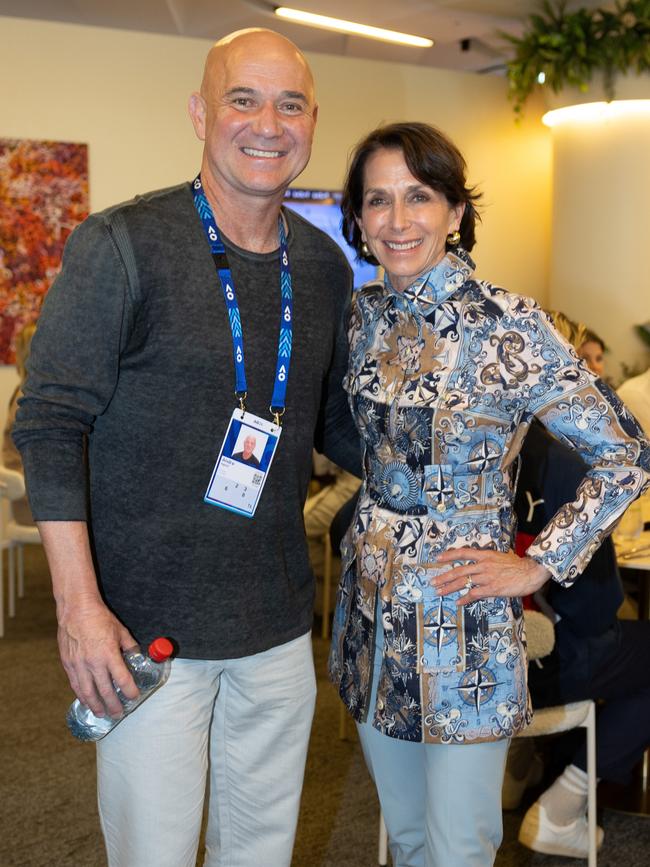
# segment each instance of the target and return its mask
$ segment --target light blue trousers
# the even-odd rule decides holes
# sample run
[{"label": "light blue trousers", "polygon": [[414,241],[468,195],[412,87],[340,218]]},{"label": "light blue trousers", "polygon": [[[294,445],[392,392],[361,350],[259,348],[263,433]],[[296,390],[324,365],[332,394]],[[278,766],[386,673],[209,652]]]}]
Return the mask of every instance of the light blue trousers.
[{"label": "light blue trousers", "polygon": [[[389,845],[394,867],[492,867],[502,837],[501,789],[509,740],[475,744],[448,745],[405,742],[382,734],[372,727],[372,711],[367,721],[357,726],[366,763],[376,786],[389,837]],[[369,708],[373,709],[375,704],[383,638],[380,618],[377,618],[377,631]]]},{"label": "light blue trousers", "polygon": [[110,867],[195,867],[206,792],[208,793],[205,867],[290,867],[316,690],[310,634],[253,656],[225,661],[174,659],[169,680],[97,745],[99,811]]}]

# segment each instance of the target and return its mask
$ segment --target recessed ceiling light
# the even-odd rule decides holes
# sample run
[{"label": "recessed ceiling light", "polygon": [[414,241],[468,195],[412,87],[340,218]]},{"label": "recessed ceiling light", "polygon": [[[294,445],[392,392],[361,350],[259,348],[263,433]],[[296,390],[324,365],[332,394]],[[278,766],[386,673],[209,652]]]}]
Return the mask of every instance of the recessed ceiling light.
[{"label": "recessed ceiling light", "polygon": [[424,48],[430,47],[435,43],[430,39],[335,18],[311,13],[287,7],[276,7],[273,12],[281,18],[306,25],[375,39],[405,45]]}]

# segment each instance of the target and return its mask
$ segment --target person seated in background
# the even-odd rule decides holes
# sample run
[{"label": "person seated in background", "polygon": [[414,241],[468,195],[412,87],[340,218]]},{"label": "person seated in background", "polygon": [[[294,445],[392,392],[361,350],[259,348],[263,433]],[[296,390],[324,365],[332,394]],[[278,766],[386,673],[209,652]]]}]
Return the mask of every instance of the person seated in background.
[{"label": "person seated in background", "polygon": [[[32,338],[36,329],[35,323],[29,323],[22,328],[15,337],[15,346],[16,366],[19,376],[19,382],[10,399],[4,431],[2,449],[2,463],[8,469],[23,473],[23,467],[21,458],[11,436],[19,399],[22,395],[22,390],[26,377],[26,362],[29,355]],[[14,520],[21,525],[34,525],[33,519],[26,494],[25,496],[12,502],[12,511]]]},{"label": "person seated in background", "polygon": [[632,377],[624,382],[618,389],[618,393],[621,398],[633,413],[641,425],[646,436],[650,436],[650,366],[645,372],[639,375]]},{"label": "person seated in background", "polygon": [[606,350],[606,346],[603,340],[592,330],[585,328],[582,335],[582,339],[577,348],[577,353],[586,363],[592,371],[602,378],[605,378],[605,362],[604,355]]},{"label": "person seated in background", "polygon": [[549,311],[558,330],[574,347],[579,357],[583,359],[591,371],[605,380],[605,362],[604,355],[607,348],[603,340],[592,330],[588,328],[582,323],[575,322],[560,311]]},{"label": "person seated in background", "polygon": [[[622,621],[616,617],[624,596],[612,541],[608,537],[596,551],[579,580],[568,589],[551,580],[532,598],[555,623],[555,646],[551,654],[528,668],[528,683],[534,709],[588,699],[601,700],[597,720],[597,777],[619,783],[626,783],[650,740],[650,621]],[[521,449],[521,469],[514,506],[519,528],[517,552],[521,554],[563,504],[573,501],[588,468],[579,455],[546,432],[539,423],[533,422]],[[579,748],[563,772],[527,811],[519,831],[519,842],[536,851],[570,857],[588,857],[588,835],[585,815],[587,798],[586,752],[584,745]],[[504,808],[516,808],[527,785],[541,781],[531,740],[513,740],[507,764],[503,793]],[[579,326],[570,339],[577,340],[586,331]],[[559,331],[564,328],[552,314]],[[604,833],[599,829],[599,842]]]},{"label": "person seated in background", "polygon": [[[324,573],[324,561],[322,541],[325,534],[329,532],[332,521],[340,509],[356,492],[360,485],[360,478],[342,469],[315,452],[314,457],[314,478],[328,480],[321,489],[308,498],[304,507],[303,514],[311,564],[315,574],[321,578]],[[333,552],[338,556],[338,546]]]}]

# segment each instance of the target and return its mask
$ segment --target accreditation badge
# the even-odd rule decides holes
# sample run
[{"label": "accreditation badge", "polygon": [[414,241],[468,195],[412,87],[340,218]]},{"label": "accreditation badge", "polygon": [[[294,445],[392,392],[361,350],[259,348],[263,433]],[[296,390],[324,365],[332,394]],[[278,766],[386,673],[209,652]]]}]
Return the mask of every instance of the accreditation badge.
[{"label": "accreditation badge", "polygon": [[252,518],[257,507],[278,443],[281,432],[281,426],[240,409],[236,409],[233,413],[204,498],[206,503]]}]

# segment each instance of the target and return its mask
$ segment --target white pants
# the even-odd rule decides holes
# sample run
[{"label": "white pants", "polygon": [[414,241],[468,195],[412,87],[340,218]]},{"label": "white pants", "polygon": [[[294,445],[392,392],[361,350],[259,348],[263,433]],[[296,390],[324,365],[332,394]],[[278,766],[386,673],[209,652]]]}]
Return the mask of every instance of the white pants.
[{"label": "white pants", "polygon": [[501,789],[509,740],[473,744],[442,745],[407,742],[382,734],[372,727],[372,715],[375,705],[382,655],[383,633],[381,619],[376,619],[376,638],[368,719],[357,727],[367,767],[376,785],[389,837],[389,844],[394,867],[491,867],[502,839]]},{"label": "white pants", "polygon": [[357,726],[366,763],[376,785],[389,837],[389,846],[395,867],[492,867],[502,838],[501,787],[508,744],[507,740],[475,744],[452,745],[408,743],[383,735],[367,723]]},{"label": "white pants", "polygon": [[207,783],[209,795],[205,867],[286,867],[290,865],[316,691],[310,633],[297,639],[253,656],[226,661],[174,659],[169,680],[97,745],[99,813],[111,867],[195,867]]}]

